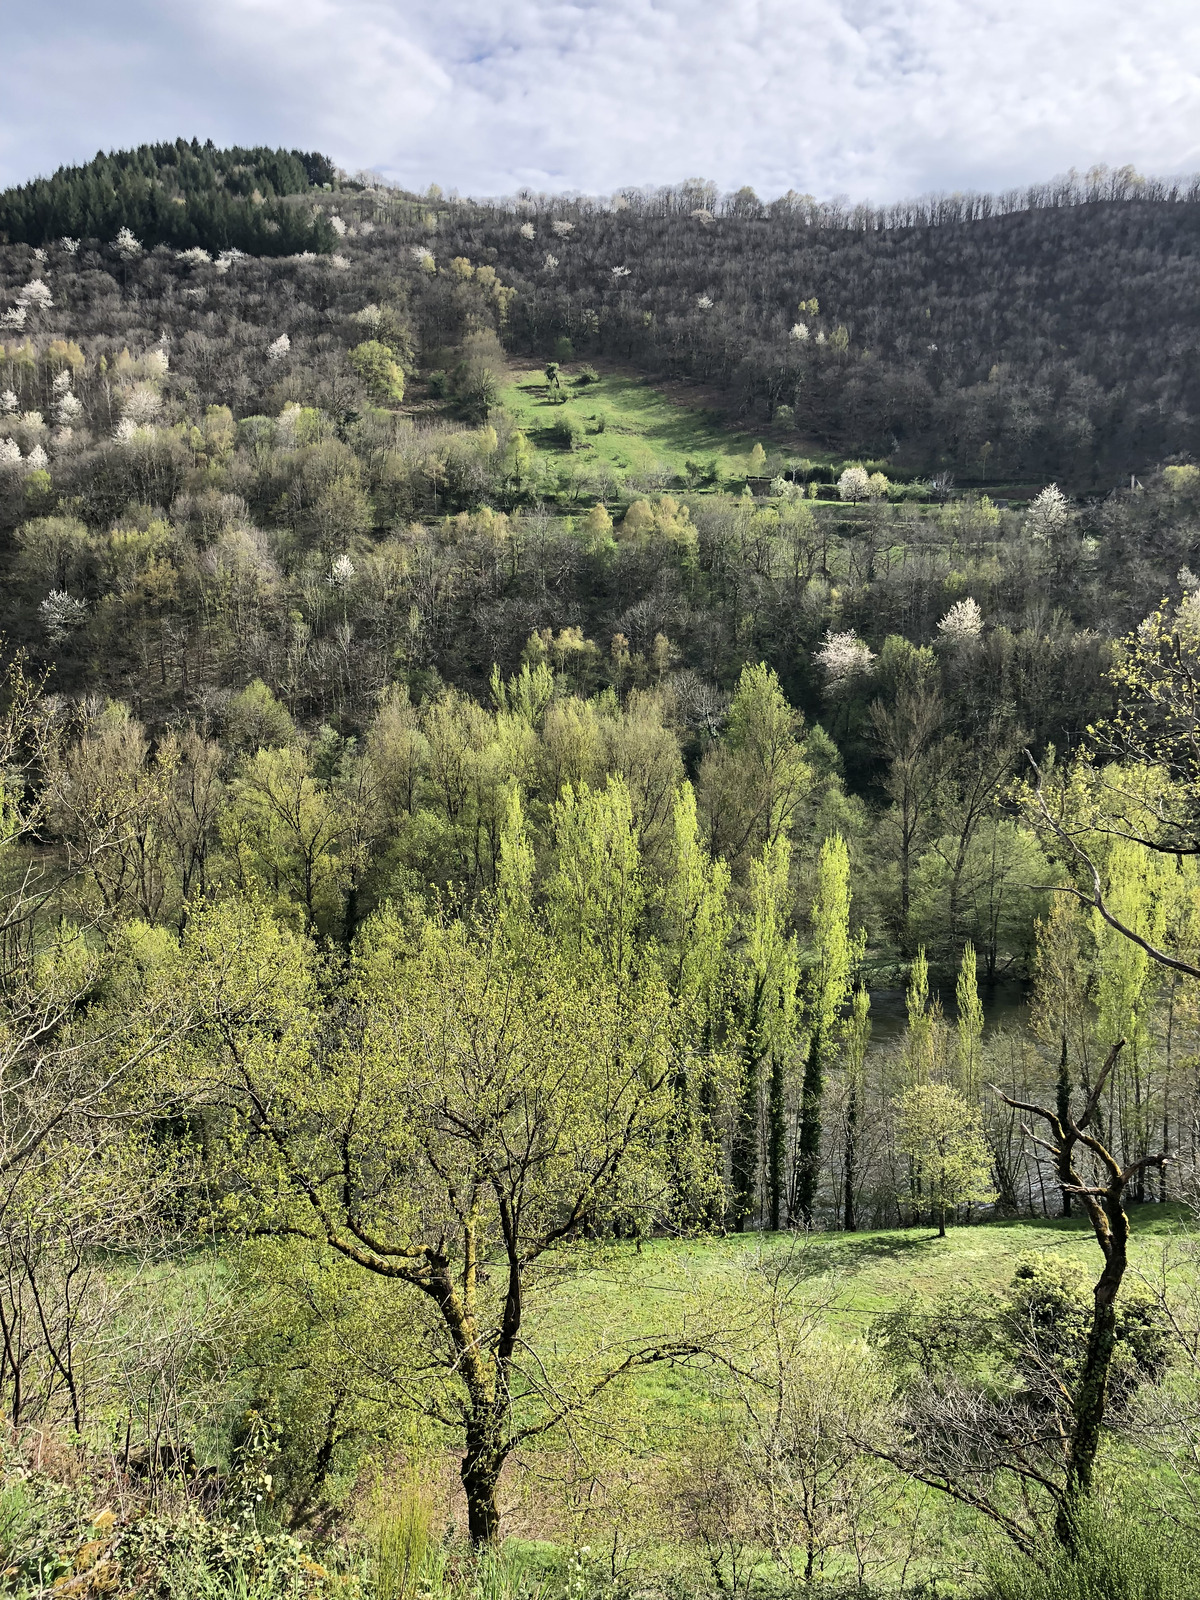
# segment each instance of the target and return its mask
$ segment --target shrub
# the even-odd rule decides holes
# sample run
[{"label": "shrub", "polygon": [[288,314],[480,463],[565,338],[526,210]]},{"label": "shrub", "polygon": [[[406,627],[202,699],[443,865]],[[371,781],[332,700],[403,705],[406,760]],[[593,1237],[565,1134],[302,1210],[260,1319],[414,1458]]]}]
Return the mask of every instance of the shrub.
[{"label": "shrub", "polygon": [[1194,1573],[1200,1552],[1188,1539],[1164,1537],[1162,1524],[1151,1529],[1107,1507],[1084,1506],[1077,1515],[1075,1552],[1048,1543],[1031,1556],[997,1555],[989,1565],[981,1600],[1187,1600],[1196,1593]]},{"label": "shrub", "polygon": [[555,443],[568,450],[578,449],[583,440],[583,430],[578,420],[565,412],[550,427],[550,436]]}]

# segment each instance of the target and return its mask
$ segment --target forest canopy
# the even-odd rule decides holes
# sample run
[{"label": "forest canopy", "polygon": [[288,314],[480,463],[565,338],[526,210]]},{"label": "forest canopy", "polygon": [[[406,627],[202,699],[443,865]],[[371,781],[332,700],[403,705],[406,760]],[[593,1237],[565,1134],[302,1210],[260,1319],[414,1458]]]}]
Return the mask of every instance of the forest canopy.
[{"label": "forest canopy", "polygon": [[162,244],[178,249],[203,248],[211,252],[234,249],[267,257],[330,248],[334,237],[318,216],[283,201],[328,184],[335,174],[332,164],[324,155],[263,147],[217,150],[212,141],[182,140],[107,154],[102,152],[86,165],[60,168],[52,175],[0,193],[0,241],[43,246],[62,236],[85,240],[111,240],[124,228],[150,248]]}]

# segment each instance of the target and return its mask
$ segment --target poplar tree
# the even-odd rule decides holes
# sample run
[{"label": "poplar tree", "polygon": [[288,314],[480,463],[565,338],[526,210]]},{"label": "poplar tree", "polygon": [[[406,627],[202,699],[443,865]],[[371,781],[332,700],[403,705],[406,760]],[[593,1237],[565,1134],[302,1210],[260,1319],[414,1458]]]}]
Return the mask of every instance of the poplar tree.
[{"label": "poplar tree", "polygon": [[[1150,1020],[1163,969],[1151,959],[1145,947],[1125,937],[1093,911],[1093,930],[1098,956],[1095,998],[1098,1035],[1103,1048],[1109,1049],[1121,1038],[1127,1042],[1110,1080],[1107,1144],[1112,1148],[1117,1137],[1126,1163],[1148,1154],[1151,1123],[1149,1072],[1154,1043]],[[1131,840],[1114,839],[1106,862],[1107,902],[1117,919],[1153,946],[1160,945],[1165,924],[1165,900],[1158,881],[1163,873],[1159,860]],[[1136,1173],[1134,1200],[1144,1200],[1145,1166]]]},{"label": "poplar tree", "polygon": [[773,1226],[777,1227],[782,1192],[785,1149],[782,1120],[784,1063],[794,1045],[798,967],[795,938],[786,932],[790,898],[788,885],[791,850],[786,838],[779,838],[751,863],[749,878],[749,908],[742,927],[745,944],[739,997],[741,1074],[740,1095],[731,1149],[734,1224],[740,1232],[754,1210],[758,1192],[760,1160],[760,1122],[764,1067],[770,1062],[772,1074],[770,1087],[769,1180]]},{"label": "poplar tree", "polygon": [[983,1008],[978,991],[975,947],[968,941],[964,947],[956,988],[958,1053],[957,1064],[958,1086],[967,1103],[973,1106],[979,1103],[981,1084],[981,1047],[984,1024]]},{"label": "poplar tree", "polygon": [[816,894],[812,903],[813,959],[805,989],[805,1008],[808,1031],[808,1046],[803,1083],[798,1148],[794,1184],[794,1209],[806,1226],[811,1226],[819,1173],[825,1076],[844,1032],[843,1013],[863,944],[850,933],[850,869],[848,848],[840,834],[824,842],[818,862]]},{"label": "poplar tree", "polygon": [[845,1054],[847,1084],[843,1222],[846,1232],[853,1232],[856,1227],[856,1200],[858,1128],[864,1085],[864,1064],[870,1037],[869,992],[861,981],[854,992],[850,1020],[846,1031]]},{"label": "poplar tree", "polygon": [[[1082,1081],[1087,1077],[1092,1032],[1088,999],[1090,969],[1081,949],[1081,913],[1077,903],[1064,894],[1053,897],[1047,916],[1036,924],[1036,952],[1030,1025],[1036,1037],[1052,1052],[1056,1062],[1055,1112],[1064,1125],[1069,1118],[1073,1060]],[[1069,1172],[1058,1170],[1061,1187],[1061,1215],[1068,1218],[1072,1213]]]}]

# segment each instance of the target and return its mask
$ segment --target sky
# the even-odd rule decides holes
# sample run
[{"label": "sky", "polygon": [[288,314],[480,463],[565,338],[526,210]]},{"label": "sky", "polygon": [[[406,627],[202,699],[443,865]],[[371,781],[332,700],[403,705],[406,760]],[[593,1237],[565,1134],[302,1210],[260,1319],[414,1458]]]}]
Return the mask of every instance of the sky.
[{"label": "sky", "polygon": [[440,187],[467,195],[505,195],[522,188],[598,194],[704,176],[726,190],[750,184],[765,198],[788,191],[882,202],[938,191],[1003,189],[1102,163],[1170,177],[1200,169],[1200,6],[1193,0],[666,0],[42,0],[0,0],[0,187],[109,150],[177,136],[322,150],[347,170],[371,169],[408,188]]}]

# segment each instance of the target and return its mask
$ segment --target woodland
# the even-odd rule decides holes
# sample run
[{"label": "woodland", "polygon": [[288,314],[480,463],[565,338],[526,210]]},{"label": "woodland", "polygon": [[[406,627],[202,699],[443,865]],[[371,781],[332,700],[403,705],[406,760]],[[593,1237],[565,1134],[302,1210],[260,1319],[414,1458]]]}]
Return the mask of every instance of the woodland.
[{"label": "woodland", "polygon": [[483,1600],[784,1600],[1186,1600],[1200,1545],[1200,466],[1194,465],[1199,189],[1100,170],[1014,195],[950,197],[879,211],[690,185],[600,199],[522,194],[503,201],[409,194],[310,154],[179,142],[106,155],[0,197],[0,1594]]}]

